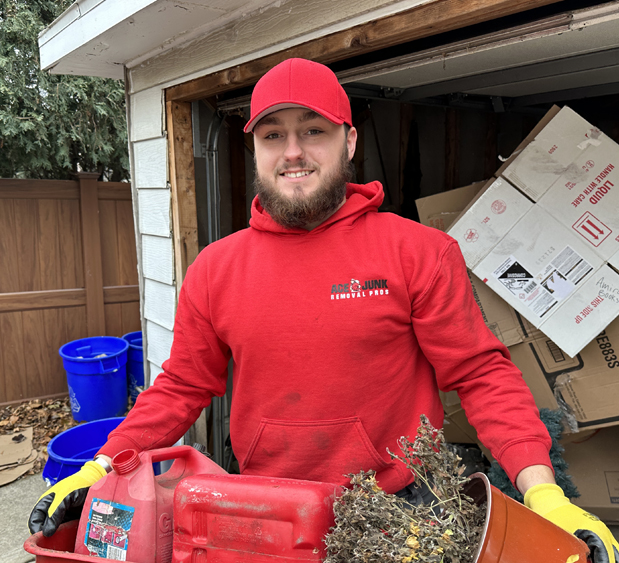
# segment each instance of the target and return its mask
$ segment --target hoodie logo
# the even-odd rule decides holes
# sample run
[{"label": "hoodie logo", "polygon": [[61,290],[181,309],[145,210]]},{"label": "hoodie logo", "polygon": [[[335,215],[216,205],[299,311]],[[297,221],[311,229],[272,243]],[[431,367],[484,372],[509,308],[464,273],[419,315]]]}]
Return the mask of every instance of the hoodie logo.
[{"label": "hoodie logo", "polygon": [[362,282],[353,278],[350,283],[340,284],[332,284],[331,293],[331,300],[335,300],[357,298],[373,297],[389,295],[388,279],[380,279],[366,280]]}]

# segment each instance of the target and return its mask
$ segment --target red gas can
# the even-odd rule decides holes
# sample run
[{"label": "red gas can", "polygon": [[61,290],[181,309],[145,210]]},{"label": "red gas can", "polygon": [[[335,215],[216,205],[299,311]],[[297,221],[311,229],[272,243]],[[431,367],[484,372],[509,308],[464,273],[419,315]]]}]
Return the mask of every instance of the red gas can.
[{"label": "red gas can", "polygon": [[[75,553],[95,556],[122,561],[128,560],[138,563],[169,563],[172,555],[173,523],[173,505],[174,489],[182,478],[201,473],[227,474],[224,470],[201,453],[188,445],[143,452],[139,454],[133,450],[126,450],[115,456],[112,463],[114,470],[90,488],[83,510],[75,545]],[[174,460],[170,469],[161,475],[155,475],[152,463]]]},{"label": "red gas can", "polygon": [[254,476],[230,475],[198,475],[182,480],[176,488],[174,500],[174,546],[173,563],[270,563],[317,562],[325,558],[324,537],[334,523],[333,502],[340,489],[336,484]]}]

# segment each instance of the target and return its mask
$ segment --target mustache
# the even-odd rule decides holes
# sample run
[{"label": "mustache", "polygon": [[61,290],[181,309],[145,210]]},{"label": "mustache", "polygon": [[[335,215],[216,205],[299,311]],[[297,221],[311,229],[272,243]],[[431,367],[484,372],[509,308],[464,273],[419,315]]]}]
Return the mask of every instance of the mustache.
[{"label": "mustache", "polygon": [[311,164],[306,161],[299,161],[295,163],[286,163],[276,169],[276,174],[279,175],[289,170],[294,169],[300,169],[298,168],[315,171],[319,169],[319,167]]}]

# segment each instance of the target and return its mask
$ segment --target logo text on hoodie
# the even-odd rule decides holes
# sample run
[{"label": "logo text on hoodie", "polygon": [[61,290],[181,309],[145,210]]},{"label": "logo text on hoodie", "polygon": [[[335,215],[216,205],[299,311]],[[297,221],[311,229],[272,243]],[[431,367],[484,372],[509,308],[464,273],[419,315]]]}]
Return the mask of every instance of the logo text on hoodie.
[{"label": "logo text on hoodie", "polygon": [[350,283],[340,284],[333,284],[331,290],[331,300],[362,298],[382,296],[389,294],[387,279],[380,279],[366,280],[362,283],[356,279],[351,279]]}]

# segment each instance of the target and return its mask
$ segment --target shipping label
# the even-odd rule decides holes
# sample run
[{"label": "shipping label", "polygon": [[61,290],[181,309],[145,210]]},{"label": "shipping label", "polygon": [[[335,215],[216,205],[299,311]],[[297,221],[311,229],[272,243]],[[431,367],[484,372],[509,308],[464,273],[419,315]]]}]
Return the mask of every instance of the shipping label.
[{"label": "shipping label", "polygon": [[541,271],[537,275],[532,275],[513,255],[506,259],[493,273],[494,277],[537,316],[541,319],[554,307],[572,294],[576,287],[594,268],[568,245]]},{"label": "shipping label", "polygon": [[90,509],[84,542],[91,556],[121,561],[126,561],[129,541],[129,534],[135,511],[133,507],[127,506],[107,500],[93,498]]}]

